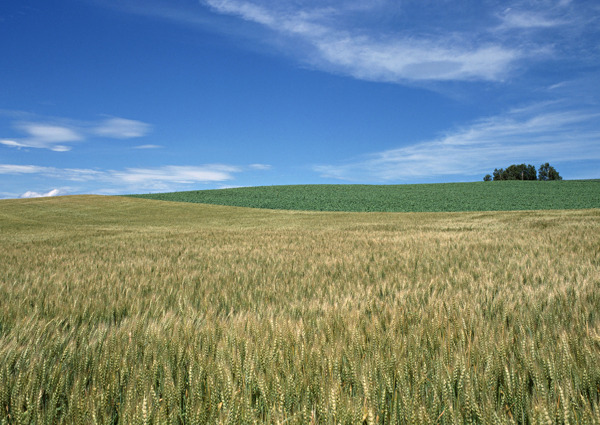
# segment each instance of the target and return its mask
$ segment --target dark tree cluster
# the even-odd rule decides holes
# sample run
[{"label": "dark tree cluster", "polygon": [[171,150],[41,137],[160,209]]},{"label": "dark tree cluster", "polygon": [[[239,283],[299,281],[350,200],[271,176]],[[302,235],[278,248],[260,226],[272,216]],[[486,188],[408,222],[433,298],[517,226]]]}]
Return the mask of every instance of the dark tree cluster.
[{"label": "dark tree cluster", "polygon": [[511,165],[505,169],[495,169],[493,175],[487,174],[483,179],[484,181],[515,180],[538,180],[542,181],[553,180],[562,180],[562,178],[553,166],[552,166],[547,163],[540,165],[540,166],[537,172],[534,166],[530,164]]},{"label": "dark tree cluster", "polygon": [[549,165],[549,163],[546,163],[541,165],[538,171],[538,180],[544,181],[549,180],[562,180],[562,178],[559,174],[555,169],[555,168]]}]

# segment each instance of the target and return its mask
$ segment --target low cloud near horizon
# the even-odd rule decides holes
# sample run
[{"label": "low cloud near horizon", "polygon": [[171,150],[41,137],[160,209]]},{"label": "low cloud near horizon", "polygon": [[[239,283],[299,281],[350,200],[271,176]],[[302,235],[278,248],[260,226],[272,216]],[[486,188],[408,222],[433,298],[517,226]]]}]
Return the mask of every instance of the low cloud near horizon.
[{"label": "low cloud near horizon", "polygon": [[486,118],[449,132],[436,139],[419,142],[394,149],[372,153],[336,164],[317,164],[312,169],[323,177],[349,181],[367,181],[374,182],[407,181],[416,179],[457,175],[475,176],[489,173],[495,168],[507,166],[512,163],[527,163],[563,162],[600,159],[600,133],[596,127],[600,114],[594,111],[554,109],[552,104],[535,104],[526,108],[514,109],[504,114]]},{"label": "low cloud near horizon", "polygon": [[62,194],[60,190],[58,189],[53,189],[48,192],[44,193],[40,193],[32,191],[28,191],[21,195],[20,198],[30,198],[47,197],[51,197],[58,196]]},{"label": "low cloud near horizon", "polygon": [[[207,164],[196,166],[169,165],[159,167],[137,168],[127,168],[120,170],[79,169],[47,167],[32,165],[0,164],[0,175],[34,175],[59,182],[70,182],[83,183],[87,185],[95,183],[97,187],[85,193],[130,193],[148,191],[172,191],[189,189],[189,185],[198,184],[223,183],[235,180],[235,175],[248,170],[267,171],[270,167],[264,163],[257,168],[255,163],[246,167],[222,164]],[[28,191],[19,197],[31,197],[54,196],[67,193],[58,189],[55,189],[46,193],[33,191]]]}]

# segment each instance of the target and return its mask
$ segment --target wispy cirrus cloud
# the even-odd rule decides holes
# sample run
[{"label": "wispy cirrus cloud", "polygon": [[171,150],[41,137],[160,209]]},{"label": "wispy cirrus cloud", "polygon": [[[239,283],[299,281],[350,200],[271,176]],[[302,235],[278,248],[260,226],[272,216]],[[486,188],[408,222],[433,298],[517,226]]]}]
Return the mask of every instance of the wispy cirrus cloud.
[{"label": "wispy cirrus cloud", "polygon": [[500,30],[531,29],[535,29],[552,28],[569,24],[569,20],[562,17],[555,17],[542,12],[521,11],[510,9],[506,9],[500,17],[502,23],[495,29]]},{"label": "wispy cirrus cloud", "polygon": [[[308,49],[299,49],[307,55],[302,60],[319,68],[350,75],[356,78],[373,81],[398,82],[410,80],[498,80],[504,77],[513,63],[524,54],[519,49],[489,40],[477,44],[472,36],[451,31],[447,35],[440,34],[419,36],[402,32],[379,32],[372,30],[354,30],[346,19],[348,14],[355,13],[354,9],[346,10],[340,5],[310,9],[295,7],[294,3],[284,2],[287,7],[273,7],[271,2],[255,2],[244,0],[204,0],[217,13],[232,15],[261,25],[282,35],[303,43]],[[360,12],[365,13],[365,8]]]},{"label": "wispy cirrus cloud", "polygon": [[2,164],[0,164],[0,174],[12,174],[16,175],[21,174],[41,174],[49,171],[54,169],[51,167],[46,167],[31,165]]},{"label": "wispy cirrus cloud", "polygon": [[[499,3],[496,14],[500,24],[492,29],[492,31],[546,30],[556,28],[559,32],[554,33],[553,43],[565,41],[560,39],[560,31],[580,33],[586,26],[591,31],[597,32],[597,14],[599,10],[597,5],[580,1],[574,2],[570,0],[544,0],[536,2],[508,1]],[[531,36],[531,34],[520,32],[523,37]],[[550,34],[546,31],[542,37],[546,38]]]},{"label": "wispy cirrus cloud", "polygon": [[[363,80],[402,83],[417,81],[502,81],[525,62],[552,58],[556,43],[561,43],[563,52],[568,50],[567,45],[579,43],[577,39],[569,40],[564,31],[571,32],[568,26],[594,28],[595,24],[585,17],[588,8],[558,0],[547,0],[535,3],[526,3],[518,1],[494,1],[481,5],[466,4],[460,1],[449,4],[442,2],[397,2],[386,0],[359,3],[335,1],[315,2],[311,1],[227,0],[201,0],[215,12],[256,24],[276,34],[265,34],[263,40],[275,39],[288,52],[304,63],[319,69],[349,75]],[[557,29],[551,36],[546,32],[542,34],[535,31]]]},{"label": "wispy cirrus cloud", "polygon": [[256,170],[264,171],[269,170],[271,169],[271,165],[267,164],[264,164],[256,163],[254,164],[250,164],[248,167],[249,169]]},{"label": "wispy cirrus cloud", "polygon": [[58,152],[63,152],[71,150],[73,144],[96,138],[122,139],[139,138],[144,136],[151,131],[152,125],[140,121],[116,117],[110,117],[102,120],[85,122],[58,118],[47,118],[31,117],[30,119],[13,122],[13,128],[23,136],[12,138],[0,138],[0,144],[11,147],[46,149]]},{"label": "wispy cirrus cloud", "polygon": [[575,110],[556,110],[554,104],[540,104],[512,110],[505,114],[482,119],[467,126],[448,133],[436,139],[411,144],[398,148],[374,153],[340,164],[316,165],[313,169],[323,177],[352,181],[369,181],[373,182],[408,181],[425,178],[484,175],[495,168],[515,163],[567,162],[571,161],[600,159],[600,128],[597,124],[600,116],[597,111]]},{"label": "wispy cirrus cloud", "polygon": [[13,139],[0,139],[0,144],[16,148],[24,147],[48,149],[59,152],[67,151],[71,149],[66,143],[77,142],[85,139],[83,134],[73,128],[58,125],[39,122],[23,122],[15,124],[15,128],[26,135],[25,137]]},{"label": "wispy cirrus cloud", "polygon": [[[88,193],[137,193],[145,191],[159,191],[182,190],[196,184],[222,183],[235,180],[236,175],[249,170],[269,170],[268,166],[262,165],[258,167],[254,164],[247,166],[237,166],[221,164],[208,164],[193,166],[171,165],[143,168],[127,168],[120,170],[63,168],[39,166],[35,165],[0,164],[0,175],[33,175],[44,178],[45,182],[52,182],[56,183],[71,182],[85,183],[85,187],[98,187],[85,192]],[[39,194],[44,192],[30,191],[31,194]],[[60,194],[67,194],[62,190]]]},{"label": "wispy cirrus cloud", "polygon": [[142,145],[134,146],[134,149],[139,149],[143,150],[150,149],[159,149],[163,147],[161,145],[149,144],[146,144]]},{"label": "wispy cirrus cloud", "polygon": [[13,175],[27,174],[31,175],[34,174],[48,178],[78,182],[90,181],[104,178],[107,174],[102,171],[91,169],[67,168],[61,168],[31,165],[4,164],[0,164],[0,174]]},{"label": "wispy cirrus cloud", "polygon": [[586,39],[597,39],[597,19],[590,19],[599,13],[592,4],[559,0],[545,0],[533,2],[494,0],[478,3],[460,1],[450,2],[399,2],[392,0],[358,1],[324,0],[199,0],[195,9],[191,3],[161,0],[131,0],[118,7],[104,0],[93,1],[141,15],[157,17],[174,22],[225,32],[261,45],[267,45],[307,66],[320,70],[349,76],[363,80],[404,84],[446,81],[504,81],[536,62],[555,59],[559,52],[577,61],[582,57],[581,38],[572,34],[587,32]]},{"label": "wispy cirrus cloud", "polygon": [[134,185],[153,186],[157,184],[166,184],[170,183],[183,184],[189,184],[201,182],[219,182],[233,179],[233,174],[242,171],[239,167],[217,164],[210,164],[201,166],[166,166],[155,168],[129,168],[123,171],[114,171],[110,172],[110,176],[129,185]]},{"label": "wispy cirrus cloud", "polygon": [[142,137],[149,133],[152,127],[151,125],[140,121],[115,117],[104,120],[93,127],[92,133],[102,137],[121,139],[137,138]]},{"label": "wispy cirrus cloud", "polygon": [[219,164],[210,164],[198,166],[165,166],[150,168],[127,168],[123,170],[104,170],[46,167],[42,166],[30,165],[0,164],[0,174],[35,174],[72,181],[78,181],[99,180],[130,183],[136,184],[140,183],[145,184],[149,182],[184,183],[219,181],[231,180],[234,174],[243,170],[239,167]]}]

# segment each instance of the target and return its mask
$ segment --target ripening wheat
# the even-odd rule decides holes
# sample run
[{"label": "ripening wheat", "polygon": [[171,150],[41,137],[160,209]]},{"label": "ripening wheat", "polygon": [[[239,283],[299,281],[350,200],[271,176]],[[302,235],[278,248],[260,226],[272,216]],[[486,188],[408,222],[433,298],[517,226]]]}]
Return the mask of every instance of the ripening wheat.
[{"label": "ripening wheat", "polygon": [[50,199],[0,201],[0,424],[163,424],[250,423],[296,424],[427,423],[506,423],[535,424],[600,423],[600,210],[492,213],[400,214],[317,213],[268,211],[104,197],[73,197]]}]

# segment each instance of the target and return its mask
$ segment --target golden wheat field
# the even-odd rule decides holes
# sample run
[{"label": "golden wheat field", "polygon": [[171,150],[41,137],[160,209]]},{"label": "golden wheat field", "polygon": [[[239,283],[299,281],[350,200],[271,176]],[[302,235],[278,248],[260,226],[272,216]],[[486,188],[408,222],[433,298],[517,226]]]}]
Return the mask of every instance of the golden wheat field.
[{"label": "golden wheat field", "polygon": [[600,210],[470,213],[327,213],[257,210],[117,197],[79,196],[0,201],[0,424],[455,424],[600,424]]}]

